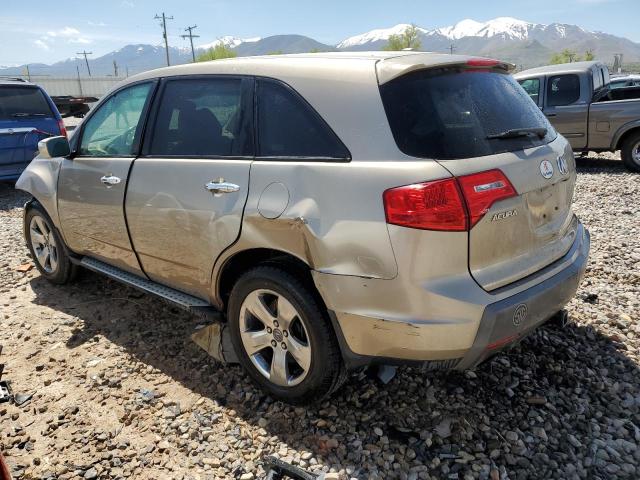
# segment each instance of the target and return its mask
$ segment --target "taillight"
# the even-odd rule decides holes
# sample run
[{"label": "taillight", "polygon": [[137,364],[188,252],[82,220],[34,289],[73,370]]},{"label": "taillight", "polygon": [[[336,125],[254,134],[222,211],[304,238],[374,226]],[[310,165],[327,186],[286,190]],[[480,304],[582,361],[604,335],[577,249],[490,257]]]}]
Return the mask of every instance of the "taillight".
[{"label": "taillight", "polygon": [[441,180],[392,188],[384,192],[383,197],[387,223],[419,229],[447,231],[465,231],[467,227],[467,215],[458,185],[454,177]]},{"label": "taillight", "polygon": [[384,192],[383,199],[387,223],[412,228],[443,231],[465,231],[471,229],[486,213],[495,202],[518,195],[504,173],[497,169],[464,176],[392,188]]},{"label": "taillight", "polygon": [[474,58],[467,60],[466,65],[469,67],[482,67],[480,68],[494,67],[499,65],[503,62],[493,59],[483,58]]},{"label": "taillight", "polygon": [[58,126],[60,131],[60,135],[66,137],[68,136],[67,133],[64,123],[65,122],[61,119],[59,120],[58,121]]},{"label": "taillight", "polygon": [[512,197],[516,196],[517,194],[514,188],[502,171],[497,169],[459,177],[458,181],[461,187],[469,213],[470,219],[470,228],[477,224],[495,202]]}]

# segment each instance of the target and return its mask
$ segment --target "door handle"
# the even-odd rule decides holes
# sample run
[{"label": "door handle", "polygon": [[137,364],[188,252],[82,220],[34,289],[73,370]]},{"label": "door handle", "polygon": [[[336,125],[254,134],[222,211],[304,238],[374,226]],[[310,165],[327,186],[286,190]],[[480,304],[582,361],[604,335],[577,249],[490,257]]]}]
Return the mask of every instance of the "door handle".
[{"label": "door handle", "polygon": [[102,176],[100,180],[104,184],[108,186],[118,185],[122,181],[119,177],[111,175]]},{"label": "door handle", "polygon": [[548,113],[544,115],[546,115],[546,117],[555,117],[558,115],[555,113]]},{"label": "door handle", "polygon": [[215,194],[231,193],[236,192],[240,190],[240,186],[236,184],[224,181],[224,179],[217,179],[219,180],[209,182],[205,185],[205,189]]}]

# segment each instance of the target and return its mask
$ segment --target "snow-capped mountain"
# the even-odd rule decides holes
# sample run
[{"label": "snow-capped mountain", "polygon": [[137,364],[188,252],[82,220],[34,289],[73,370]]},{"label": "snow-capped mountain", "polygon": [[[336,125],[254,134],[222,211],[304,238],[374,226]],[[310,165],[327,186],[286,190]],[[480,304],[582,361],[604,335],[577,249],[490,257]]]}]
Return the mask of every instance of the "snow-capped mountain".
[{"label": "snow-capped mountain", "polygon": [[[508,17],[499,17],[485,22],[468,19],[462,20],[454,25],[432,29],[418,27],[422,51],[447,52],[452,50],[456,53],[477,55],[494,56],[524,66],[536,66],[548,63],[553,54],[567,48],[582,54],[588,50],[593,52],[597,59],[612,63],[614,53],[623,53],[626,62],[640,62],[640,45],[627,39],[600,32],[592,32],[575,25],[555,23],[549,24],[539,24]],[[403,33],[408,24],[401,24],[387,29],[377,29],[347,38],[338,44],[338,49],[355,51],[376,50],[384,48],[390,35]]]},{"label": "snow-capped mountain", "polygon": [[[342,41],[335,46],[339,49],[345,49],[356,46],[381,41],[387,41],[391,35],[398,35],[403,33],[407,28],[411,26],[410,24],[399,24],[390,28],[384,29],[375,29],[360,35],[350,37]],[[423,33],[428,33],[427,30],[419,28],[419,31]]]},{"label": "snow-capped mountain", "polygon": [[[510,17],[499,17],[482,23],[472,19],[465,19],[453,25],[430,30],[425,28],[417,27],[424,36],[431,37],[443,37],[450,40],[457,40],[468,37],[481,37],[486,38],[499,37],[503,39],[520,40],[528,40],[534,33],[547,31],[553,32],[562,37],[567,37],[567,27],[574,27],[585,33],[590,33],[579,27],[569,25],[557,24],[546,25],[528,22]],[[409,24],[400,24],[387,29],[377,29],[345,39],[336,46],[340,48],[354,47],[382,40],[388,40],[390,35],[399,34],[405,31]]]},{"label": "snow-capped mountain", "polygon": [[522,40],[528,38],[529,30],[536,25],[531,23],[509,17],[501,17],[485,22],[480,22],[470,19],[463,20],[454,25],[437,29],[428,33],[442,35],[450,39],[455,40],[466,37],[487,37],[502,36],[508,38]]},{"label": "snow-capped mountain", "polygon": [[262,37],[256,37],[244,39],[232,36],[223,36],[209,43],[196,46],[197,49],[205,49],[214,48],[219,45],[222,44],[229,48],[234,48],[244,43],[254,43],[260,41]]}]

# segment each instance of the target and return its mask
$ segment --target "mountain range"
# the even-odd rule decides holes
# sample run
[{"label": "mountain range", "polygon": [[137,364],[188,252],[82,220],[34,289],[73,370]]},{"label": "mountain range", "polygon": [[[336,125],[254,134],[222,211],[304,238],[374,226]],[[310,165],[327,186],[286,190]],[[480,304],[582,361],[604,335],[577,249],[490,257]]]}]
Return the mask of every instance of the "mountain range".
[{"label": "mountain range", "polygon": [[[500,17],[484,22],[466,19],[454,25],[433,29],[418,28],[422,51],[447,52],[495,57],[517,64],[521,69],[547,64],[554,53],[569,49],[581,54],[591,50],[597,59],[612,64],[614,54],[623,53],[625,63],[640,62],[640,44],[624,38],[601,32],[588,31],[576,25],[556,23],[548,24],[538,24],[507,17]],[[336,45],[327,45],[302,35],[278,35],[243,39],[231,36],[222,37],[211,42],[197,46],[196,54],[222,43],[231,48],[240,56],[261,55],[272,53],[301,53],[313,51],[362,51],[383,49],[391,35],[402,33],[410,24],[399,24],[390,28],[373,30],[344,39]],[[163,46],[140,44],[124,46],[120,49],[88,61],[93,75],[114,75],[114,60],[119,69],[118,75],[131,74],[165,65],[165,50]],[[40,75],[64,76],[77,75],[78,68],[82,76],[86,75],[85,63],[73,58],[49,65],[41,64],[29,64],[30,73]],[[172,65],[191,62],[190,49],[170,47],[169,52]],[[24,73],[25,66],[0,67],[0,75],[19,75]]]}]

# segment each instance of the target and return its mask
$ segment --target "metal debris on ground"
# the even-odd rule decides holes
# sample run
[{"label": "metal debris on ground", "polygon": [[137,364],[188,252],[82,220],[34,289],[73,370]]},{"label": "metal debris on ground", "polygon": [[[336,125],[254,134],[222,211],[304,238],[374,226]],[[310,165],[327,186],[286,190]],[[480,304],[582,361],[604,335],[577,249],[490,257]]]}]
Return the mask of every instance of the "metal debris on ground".
[{"label": "metal debris on ground", "polygon": [[312,473],[290,464],[273,456],[266,456],[263,460],[263,466],[266,473],[265,480],[282,480],[286,479],[299,480],[325,480],[325,473],[318,474]]}]

